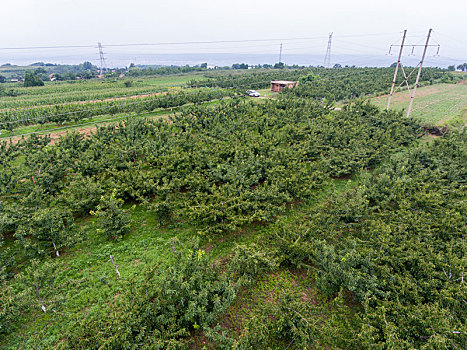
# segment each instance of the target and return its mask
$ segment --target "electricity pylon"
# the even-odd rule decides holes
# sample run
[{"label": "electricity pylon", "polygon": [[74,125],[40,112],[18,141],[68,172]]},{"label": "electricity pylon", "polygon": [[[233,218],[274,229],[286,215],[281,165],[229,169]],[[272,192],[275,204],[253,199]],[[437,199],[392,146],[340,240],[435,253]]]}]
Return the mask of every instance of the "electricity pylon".
[{"label": "electricity pylon", "polygon": [[105,59],[102,45],[99,41],[98,44],[98,46],[100,58],[100,75],[102,75],[105,68]]},{"label": "electricity pylon", "polygon": [[[387,109],[389,109],[392,97],[395,92],[405,83],[409,92],[411,97],[409,105],[407,112],[407,117],[409,117],[411,112],[415,95],[418,85],[426,53],[428,47],[433,46],[438,47],[437,54],[439,53],[440,45],[430,45],[429,42],[431,35],[432,29],[429,29],[425,45],[405,44],[406,33],[408,31],[404,30],[402,41],[400,46],[399,55],[390,94],[388,100]],[[412,46],[412,53],[415,47],[420,46],[424,47],[423,53],[420,61],[414,69],[407,75],[401,62],[402,50],[407,46]],[[404,79],[402,83],[400,83],[398,87],[394,89],[396,83],[398,70],[400,66],[403,73]],[[418,71],[415,83],[413,88],[411,92],[409,81],[410,76],[417,70],[418,67]],[[399,46],[397,45],[391,45],[389,51],[389,55],[393,46]]]},{"label": "electricity pylon", "polygon": [[281,42],[280,46],[279,61],[279,65],[282,61],[282,49],[283,45]]},{"label": "electricity pylon", "polygon": [[329,68],[330,68],[331,52],[332,37],[333,33],[330,33],[328,41],[327,49],[324,61],[324,67]]}]

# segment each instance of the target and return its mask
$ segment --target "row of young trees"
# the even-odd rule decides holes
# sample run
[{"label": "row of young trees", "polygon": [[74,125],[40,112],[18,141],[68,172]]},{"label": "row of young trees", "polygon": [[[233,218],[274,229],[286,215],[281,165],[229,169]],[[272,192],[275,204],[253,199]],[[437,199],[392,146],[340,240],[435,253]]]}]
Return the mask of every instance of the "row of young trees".
[{"label": "row of young trees", "polygon": [[165,95],[154,95],[120,99],[112,99],[97,101],[93,101],[86,103],[76,103],[60,104],[49,106],[37,106],[37,108],[6,110],[0,113],[0,128],[9,130],[13,130],[19,126],[49,123],[63,123],[69,121],[78,121],[83,119],[101,115],[113,115],[121,113],[130,113],[134,112],[138,113],[149,112],[159,108],[167,108],[176,107],[192,103],[199,103],[236,95],[235,91],[231,89],[193,89],[187,92],[184,91],[169,93]]},{"label": "row of young trees", "polygon": [[[271,80],[289,80],[300,81],[299,86],[286,92],[293,95],[313,98],[321,101],[326,100],[331,102],[338,100],[356,98],[376,93],[381,93],[387,90],[394,71],[393,68],[346,68],[339,70],[314,68],[312,69],[294,69],[275,71],[262,71],[240,74],[214,74],[206,80],[192,81],[187,84],[192,88],[201,87],[214,87],[224,89],[235,89],[242,94],[247,88],[268,88]],[[30,108],[7,108],[0,112],[0,127],[11,130],[21,125],[38,123],[75,121],[103,114],[113,114],[134,111],[150,111],[155,108],[173,107],[187,103],[206,101],[208,97],[215,98],[232,95],[233,91],[198,90],[166,96],[147,96],[136,99],[125,100],[95,101],[88,103],[72,103],[54,104],[55,99],[46,99],[47,105]],[[421,83],[431,84],[437,82],[456,82],[455,77],[439,69],[427,69],[422,72]],[[28,73],[25,84],[36,84],[37,77]],[[105,96],[118,96],[123,90],[114,88]],[[79,96],[72,95],[70,99],[79,101]],[[129,87],[133,92],[141,89]],[[28,99],[27,102],[34,103],[34,99]],[[14,101],[5,104],[11,105]]]},{"label": "row of young trees", "polygon": [[[375,94],[389,93],[390,85],[394,75],[394,68],[345,68],[337,70],[314,70],[299,79],[300,84],[296,88],[285,90],[285,93],[297,96],[308,97],[319,100],[335,101],[346,100],[363,97]],[[446,83],[455,83],[459,78],[443,70],[434,68],[423,69],[420,79],[420,86],[441,82]],[[398,81],[403,81],[403,73],[399,70],[398,77]],[[409,77],[409,84],[414,84],[415,80],[415,76]]]},{"label": "row of young trees", "polygon": [[[361,97],[371,94],[389,92],[394,73],[395,67],[383,68],[334,67],[340,69],[314,68],[292,69],[273,71],[253,71],[249,73],[238,74],[232,73],[209,75],[207,80],[195,80],[188,82],[188,86],[195,87],[203,86],[214,87],[233,87],[238,86],[256,89],[269,87],[272,80],[282,80],[299,81],[299,86],[288,92],[299,96],[310,97],[321,100],[325,98],[330,101],[336,101]],[[421,84],[432,84],[438,82],[456,82],[458,77],[452,75],[444,70],[436,68],[424,68],[420,80]],[[411,77],[409,82],[414,83],[416,77]],[[402,79],[402,72],[399,72],[399,79]]]},{"label": "row of young trees", "polygon": [[448,66],[448,70],[451,71],[455,71],[456,69],[460,71],[467,72],[467,63],[465,63],[457,65],[457,67],[454,65],[452,65]]}]

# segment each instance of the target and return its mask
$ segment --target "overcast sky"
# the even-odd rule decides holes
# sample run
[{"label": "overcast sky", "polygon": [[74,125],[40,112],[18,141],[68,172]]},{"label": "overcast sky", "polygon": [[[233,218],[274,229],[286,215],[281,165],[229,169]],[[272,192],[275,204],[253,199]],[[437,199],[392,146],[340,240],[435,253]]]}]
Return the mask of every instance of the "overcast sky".
[{"label": "overcast sky", "polygon": [[[13,1],[1,0],[0,48],[51,45],[93,45],[99,41],[104,44],[261,39],[316,38],[303,40],[283,40],[284,53],[302,53],[325,54],[328,33],[334,32],[333,53],[385,55],[390,44],[397,43],[403,29],[408,29],[408,43],[423,43],[428,29],[433,28],[433,43],[441,44],[440,56],[467,61],[467,7],[462,0],[429,1],[415,0],[394,0],[390,1],[364,0],[307,1],[303,0],[239,0],[233,1],[211,0],[172,0],[168,1],[152,0],[19,0]],[[118,48],[121,52],[135,50],[157,53],[190,52],[227,52],[268,53],[277,52],[280,41],[272,42],[185,45],[138,48]]]}]

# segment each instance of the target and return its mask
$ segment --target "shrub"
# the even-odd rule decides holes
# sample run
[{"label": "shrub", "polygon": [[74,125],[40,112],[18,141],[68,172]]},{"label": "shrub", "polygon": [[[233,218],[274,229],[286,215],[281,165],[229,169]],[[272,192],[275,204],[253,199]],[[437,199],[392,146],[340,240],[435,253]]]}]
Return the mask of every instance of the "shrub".
[{"label": "shrub", "polygon": [[69,348],[78,349],[95,349],[99,348],[112,349],[187,349],[190,333],[204,329],[213,324],[232,302],[236,295],[236,287],[231,274],[223,273],[219,267],[213,266],[203,251],[195,243],[190,249],[182,248],[174,252],[172,265],[164,269],[151,267],[142,279],[123,281],[122,295],[117,298],[108,314],[102,313],[102,306],[88,311],[85,316],[67,338]]},{"label": "shrub", "polygon": [[18,242],[29,254],[33,256],[51,254],[58,256],[61,248],[67,247],[74,242],[73,217],[68,210],[57,208],[41,208],[31,214],[24,217],[17,230],[14,235]]},{"label": "shrub", "polygon": [[100,218],[100,229],[109,239],[117,239],[123,236],[129,232],[130,224],[130,219],[126,211],[122,207],[125,202],[121,199],[116,197],[116,191],[114,190],[110,196],[102,196],[100,202],[95,211],[91,211],[90,213]]}]

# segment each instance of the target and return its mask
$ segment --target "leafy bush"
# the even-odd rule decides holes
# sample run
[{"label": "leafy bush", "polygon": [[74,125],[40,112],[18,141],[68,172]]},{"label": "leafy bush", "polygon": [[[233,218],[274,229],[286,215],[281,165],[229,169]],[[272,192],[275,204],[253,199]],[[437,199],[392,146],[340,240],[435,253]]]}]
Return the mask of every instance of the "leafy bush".
[{"label": "leafy bush", "polygon": [[279,262],[275,253],[276,252],[261,249],[261,247],[256,244],[252,244],[247,246],[243,245],[238,245],[235,249],[232,257],[229,263],[229,267],[235,275],[239,278],[243,277],[250,281],[257,275],[274,270],[279,266]]},{"label": "leafy bush", "polygon": [[174,258],[171,266],[163,269],[151,269],[147,271],[143,281],[135,280],[125,281],[122,287],[123,294],[118,297],[107,315],[103,315],[101,310],[90,310],[79,322],[77,329],[73,329],[67,337],[68,348],[79,349],[115,348],[176,349],[187,348],[188,336],[213,324],[219,315],[223,313],[236,296],[236,287],[230,274],[223,273],[219,267],[213,265],[195,243],[189,250],[174,252]]},{"label": "leafy bush", "polygon": [[58,208],[41,208],[29,215],[24,217],[14,235],[20,245],[32,256],[49,254],[60,255],[60,250],[69,246],[75,241],[75,236],[73,226],[74,219],[69,211]]},{"label": "leafy bush", "polygon": [[130,219],[126,211],[122,208],[124,201],[120,198],[116,198],[116,190],[114,190],[110,196],[102,196],[100,202],[95,211],[90,211],[91,215],[96,215],[99,219],[100,230],[110,239],[118,239],[129,233],[130,225],[131,224]]}]

